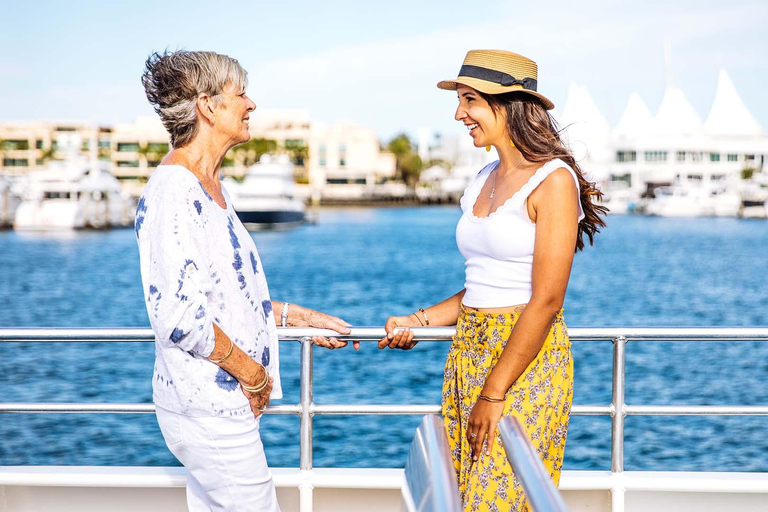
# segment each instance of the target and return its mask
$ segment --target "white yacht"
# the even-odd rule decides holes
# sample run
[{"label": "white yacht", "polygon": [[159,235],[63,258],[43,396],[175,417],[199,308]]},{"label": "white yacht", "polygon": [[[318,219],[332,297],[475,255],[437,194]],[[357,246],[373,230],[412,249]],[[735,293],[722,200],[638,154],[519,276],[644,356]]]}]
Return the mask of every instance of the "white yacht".
[{"label": "white yacht", "polygon": [[119,182],[106,168],[102,168],[97,162],[76,156],[72,156],[63,161],[52,161],[45,170],[28,173],[20,186],[22,193],[22,201],[16,210],[13,225],[15,230],[49,230],[95,228],[105,228],[125,225],[127,201],[122,197]]},{"label": "white yacht", "polygon": [[225,178],[224,183],[239,218],[248,229],[275,229],[295,227],[305,221],[305,204],[295,196],[294,167],[287,155],[281,155],[275,159],[269,155],[263,155],[258,163],[248,169],[243,181],[239,182],[231,178]]},{"label": "white yacht", "polygon": [[724,186],[714,186],[710,187],[682,185],[678,184],[671,186],[655,188],[655,198],[649,202],[645,210],[647,214],[668,217],[703,217],[707,216],[726,217],[738,217],[742,204],[741,195]]},{"label": "white yacht", "polygon": [[0,176],[0,227],[7,227],[12,225],[16,210],[20,202],[20,199],[15,190],[12,181],[5,177]]}]

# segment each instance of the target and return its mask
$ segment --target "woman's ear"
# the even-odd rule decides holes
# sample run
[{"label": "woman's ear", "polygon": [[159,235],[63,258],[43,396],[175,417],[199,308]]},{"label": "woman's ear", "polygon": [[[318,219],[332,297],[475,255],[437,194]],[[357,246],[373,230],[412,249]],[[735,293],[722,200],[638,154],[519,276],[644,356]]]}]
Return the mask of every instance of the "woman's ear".
[{"label": "woman's ear", "polygon": [[210,95],[203,93],[198,96],[197,102],[197,106],[199,114],[207,121],[212,125],[215,124],[215,107],[213,99]]}]

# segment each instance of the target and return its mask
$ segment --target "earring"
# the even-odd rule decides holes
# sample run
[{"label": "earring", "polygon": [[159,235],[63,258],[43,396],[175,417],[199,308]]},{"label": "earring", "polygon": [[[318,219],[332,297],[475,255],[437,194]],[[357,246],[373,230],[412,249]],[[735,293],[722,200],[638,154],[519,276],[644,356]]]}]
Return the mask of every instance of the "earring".
[{"label": "earring", "polygon": [[514,142],[511,140],[510,141],[511,147],[513,147],[514,149],[515,145]]},{"label": "earring", "polygon": [[489,152],[491,151],[491,146],[489,145],[487,146],[486,147],[486,151]]}]

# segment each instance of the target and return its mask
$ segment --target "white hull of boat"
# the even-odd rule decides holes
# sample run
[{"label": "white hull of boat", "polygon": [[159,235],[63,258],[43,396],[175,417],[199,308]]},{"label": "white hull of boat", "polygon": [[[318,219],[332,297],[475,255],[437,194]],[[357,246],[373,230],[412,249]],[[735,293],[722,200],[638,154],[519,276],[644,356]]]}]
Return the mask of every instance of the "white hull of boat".
[{"label": "white hull of boat", "polygon": [[[186,474],[184,468],[112,467],[25,467],[0,467],[0,511],[29,512],[35,511],[82,512],[111,511],[174,512],[187,510],[185,492]],[[563,471],[560,488],[569,511],[612,512],[668,511],[693,510],[701,512],[730,510],[749,511],[765,510],[768,502],[768,473],[627,472],[615,474],[605,471]],[[273,473],[282,512],[378,512],[403,510],[404,475],[401,469],[317,469],[302,472],[297,469],[275,468]],[[300,495],[308,492],[312,495],[312,507],[301,510]]]},{"label": "white hull of boat", "polygon": [[85,227],[82,205],[77,202],[66,199],[49,199],[40,201],[23,201],[16,210],[13,229],[38,231],[49,230],[65,230],[80,229]]}]

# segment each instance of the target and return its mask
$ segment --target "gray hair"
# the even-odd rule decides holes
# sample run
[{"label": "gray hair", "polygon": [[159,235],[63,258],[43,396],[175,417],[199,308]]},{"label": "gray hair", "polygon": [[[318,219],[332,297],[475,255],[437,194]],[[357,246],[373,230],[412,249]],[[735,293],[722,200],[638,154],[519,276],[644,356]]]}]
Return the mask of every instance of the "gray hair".
[{"label": "gray hair", "polygon": [[146,95],[171,137],[171,143],[174,148],[181,147],[192,141],[198,132],[198,121],[196,104],[199,94],[209,94],[218,104],[219,96],[226,86],[231,84],[240,89],[247,87],[247,73],[236,59],[212,52],[179,50],[174,52],[153,53],[146,60],[142,81]]}]

